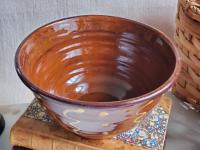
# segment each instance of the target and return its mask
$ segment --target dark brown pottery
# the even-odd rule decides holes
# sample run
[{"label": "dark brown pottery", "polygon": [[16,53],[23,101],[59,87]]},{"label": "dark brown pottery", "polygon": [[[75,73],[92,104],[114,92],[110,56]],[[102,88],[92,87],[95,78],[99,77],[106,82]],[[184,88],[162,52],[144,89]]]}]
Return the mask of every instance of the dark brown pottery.
[{"label": "dark brown pottery", "polygon": [[37,29],[24,40],[19,47],[16,54],[16,69],[19,76],[22,80],[34,93],[46,110],[55,120],[59,124],[63,127],[75,133],[88,138],[99,139],[112,136],[132,128],[136,124],[158,103],[160,96],[170,88],[177,77],[180,67],[180,62],[179,57],[172,43],[160,32],[148,26],[134,21],[116,17],[106,16],[90,15],[88,16],[81,16],[62,19],[48,24]]},{"label": "dark brown pottery", "polygon": [[2,115],[0,113],[0,135],[1,135],[5,127],[5,121]]}]

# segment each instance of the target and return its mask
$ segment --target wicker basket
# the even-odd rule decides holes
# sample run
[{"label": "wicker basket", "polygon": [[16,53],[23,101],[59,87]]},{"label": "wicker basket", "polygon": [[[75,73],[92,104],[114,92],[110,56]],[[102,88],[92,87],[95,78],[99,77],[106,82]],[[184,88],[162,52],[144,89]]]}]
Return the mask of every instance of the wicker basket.
[{"label": "wicker basket", "polygon": [[173,90],[173,91],[177,96],[182,98],[188,101],[193,104],[196,108],[200,109],[200,1],[190,0],[179,0],[178,7],[178,11],[176,21],[176,27],[175,42],[177,46],[181,53],[183,65],[181,73],[179,78]]}]

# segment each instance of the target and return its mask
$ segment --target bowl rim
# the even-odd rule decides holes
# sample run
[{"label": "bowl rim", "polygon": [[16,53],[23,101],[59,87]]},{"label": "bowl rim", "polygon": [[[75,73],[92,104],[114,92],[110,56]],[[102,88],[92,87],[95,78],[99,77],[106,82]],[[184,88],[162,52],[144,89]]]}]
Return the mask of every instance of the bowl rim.
[{"label": "bowl rim", "polygon": [[[59,101],[67,103],[69,103],[77,105],[81,105],[91,107],[89,106],[96,107],[121,107],[133,105],[146,101],[160,97],[160,96],[166,92],[172,87],[178,76],[180,72],[181,66],[181,59],[180,54],[176,48],[174,44],[163,32],[149,25],[133,20],[115,16],[103,15],[78,15],[80,16],[76,16],[68,17],[56,20],[46,24],[36,29],[25,38],[20,44],[15,54],[15,68],[17,73],[19,77],[26,86],[34,92],[34,94],[52,99],[52,100]],[[127,21],[131,23],[136,24],[145,28],[152,31],[161,37],[170,47],[175,57],[175,66],[173,71],[169,78],[161,85],[152,91],[136,97],[121,100],[117,101],[103,102],[93,102],[77,100],[78,99],[65,98],[61,96],[51,94],[51,93],[47,92],[36,85],[30,81],[28,79],[24,73],[23,72],[19,63],[19,55],[21,48],[24,44],[34,33],[43,28],[45,28],[49,26],[50,25],[54,25],[52,24],[57,23],[71,19],[79,18],[81,17],[108,17],[116,19],[123,21]]]}]

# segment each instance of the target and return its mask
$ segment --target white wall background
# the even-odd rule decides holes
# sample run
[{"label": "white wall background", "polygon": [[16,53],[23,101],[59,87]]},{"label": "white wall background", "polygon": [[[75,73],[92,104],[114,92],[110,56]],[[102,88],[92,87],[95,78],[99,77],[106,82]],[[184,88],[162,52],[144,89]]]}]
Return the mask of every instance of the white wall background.
[{"label": "white wall background", "polygon": [[23,84],[18,77],[15,71],[14,64],[14,55],[17,48],[21,41],[31,32],[38,27],[53,20],[65,17],[77,15],[90,14],[100,14],[113,15],[127,18],[132,19],[148,24],[157,28],[165,32],[168,36],[172,37],[174,31],[175,25],[175,19],[177,0],[0,0],[0,105],[12,104],[19,103],[30,102],[33,98],[32,94]]}]

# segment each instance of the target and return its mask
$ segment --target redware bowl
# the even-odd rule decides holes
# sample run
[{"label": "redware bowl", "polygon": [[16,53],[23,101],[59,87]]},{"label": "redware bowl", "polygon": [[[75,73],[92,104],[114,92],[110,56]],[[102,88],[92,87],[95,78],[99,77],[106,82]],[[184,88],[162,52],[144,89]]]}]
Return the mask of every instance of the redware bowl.
[{"label": "redware bowl", "polygon": [[26,86],[32,90],[35,96],[53,119],[64,128],[84,137],[96,139],[108,138],[131,128],[141,120],[159,101],[161,95],[169,89],[173,84],[180,70],[180,58],[174,46],[164,34],[146,25],[131,20],[115,17],[107,16],[90,15],[86,16],[79,16],[58,20],[43,26],[39,28],[32,33],[22,42],[17,51],[15,60],[17,73]]}]

